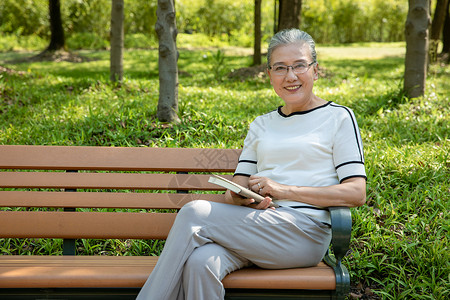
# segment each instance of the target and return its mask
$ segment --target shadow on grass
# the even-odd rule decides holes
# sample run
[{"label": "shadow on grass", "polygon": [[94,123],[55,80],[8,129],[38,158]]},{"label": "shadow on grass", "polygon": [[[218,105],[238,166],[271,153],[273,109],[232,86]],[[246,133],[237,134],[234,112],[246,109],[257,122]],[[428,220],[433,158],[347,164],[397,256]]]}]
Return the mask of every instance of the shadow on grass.
[{"label": "shadow on grass", "polygon": [[332,60],[328,63],[329,59],[325,59],[322,64],[325,68],[329,68],[335,75],[343,78],[354,77],[363,77],[368,76],[372,78],[379,78],[386,81],[386,74],[389,74],[398,70],[398,68],[403,67],[404,59],[401,57],[395,57],[389,56],[379,59],[356,60],[346,59],[340,59]]}]

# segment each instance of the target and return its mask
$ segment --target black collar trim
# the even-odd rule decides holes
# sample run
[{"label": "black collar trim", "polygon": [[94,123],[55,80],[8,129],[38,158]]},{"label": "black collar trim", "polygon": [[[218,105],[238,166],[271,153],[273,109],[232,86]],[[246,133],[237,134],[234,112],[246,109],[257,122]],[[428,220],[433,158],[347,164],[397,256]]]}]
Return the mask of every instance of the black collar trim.
[{"label": "black collar trim", "polygon": [[279,115],[286,118],[295,115],[301,115],[309,113],[313,111],[327,106],[331,104],[333,102],[331,101],[330,101],[325,104],[311,109],[309,110],[304,111],[294,112],[288,115],[284,114],[281,110],[281,108],[284,106],[279,106],[277,110]]}]

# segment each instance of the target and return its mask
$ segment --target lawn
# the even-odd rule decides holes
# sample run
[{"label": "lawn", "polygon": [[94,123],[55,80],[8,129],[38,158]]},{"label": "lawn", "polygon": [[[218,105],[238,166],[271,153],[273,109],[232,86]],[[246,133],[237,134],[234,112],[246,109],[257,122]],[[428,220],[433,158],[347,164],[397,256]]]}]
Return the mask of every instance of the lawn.
[{"label": "lawn", "polygon": [[[450,156],[449,122],[450,66],[435,64],[430,67],[425,96],[409,100],[403,97],[401,90],[404,65],[404,44],[363,44],[343,46],[318,46],[318,56],[322,74],[315,87],[316,94],[323,98],[352,108],[356,114],[364,142],[368,177],[367,202],[363,207],[352,209],[354,225],[351,249],[344,261],[351,273],[354,296],[390,299],[450,299],[450,269],[448,245],[450,182],[449,178]],[[109,53],[105,51],[81,51],[77,53],[91,60],[79,63],[59,62],[7,63],[11,60],[31,56],[29,52],[0,52],[0,64],[16,71],[0,73],[0,144],[80,145],[164,147],[190,147],[241,148],[249,123],[257,116],[272,110],[281,104],[263,73],[238,70],[251,64],[251,49],[194,49],[190,47],[180,47],[179,105],[181,122],[175,125],[161,124],[155,117],[158,93],[157,50],[127,50],[124,55],[125,80],[121,86],[110,84],[109,79]],[[118,241],[85,241],[80,244],[82,254],[98,253],[103,250],[116,255],[148,254],[160,251],[157,243]],[[40,254],[61,252],[60,241],[12,240],[0,239],[0,253]]]}]

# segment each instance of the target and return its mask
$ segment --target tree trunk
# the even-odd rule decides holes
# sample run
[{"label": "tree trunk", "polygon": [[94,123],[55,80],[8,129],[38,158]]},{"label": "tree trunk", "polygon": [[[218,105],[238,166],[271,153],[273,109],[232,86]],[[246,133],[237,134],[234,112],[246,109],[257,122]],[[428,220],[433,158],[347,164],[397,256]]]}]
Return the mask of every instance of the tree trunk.
[{"label": "tree trunk", "polygon": [[448,13],[448,5],[449,1],[447,0],[437,0],[431,28],[430,39],[435,40],[439,40],[441,37],[442,30],[445,18]]},{"label": "tree trunk", "polygon": [[112,82],[123,81],[123,59],[124,37],[124,29],[123,25],[124,21],[124,0],[112,0],[111,17],[111,23],[110,42],[111,46],[110,53],[110,79]]},{"label": "tree trunk", "polygon": [[50,43],[46,50],[49,51],[56,51],[65,48],[65,44],[64,31],[62,25],[61,13],[60,8],[60,0],[49,0],[49,8],[50,22],[51,38]]},{"label": "tree trunk", "polygon": [[447,12],[446,9],[448,6],[448,0],[437,0],[434,14],[431,26],[430,39],[430,49],[429,53],[431,62],[435,62],[437,59],[437,54],[439,43],[441,36],[443,26]]},{"label": "tree trunk", "polygon": [[176,45],[176,40],[177,32],[175,16],[175,8],[173,0],[158,0],[157,15],[157,20],[155,28],[159,41],[159,58],[158,62],[159,70],[159,92],[160,90],[157,112],[158,119],[163,122],[171,122],[179,120],[177,115],[178,111],[178,70],[177,65],[178,53]]},{"label": "tree trunk", "polygon": [[448,62],[450,62],[450,1],[448,1],[446,11],[446,15],[443,27],[443,46],[441,54],[443,55],[447,54],[448,56]]},{"label": "tree trunk", "polygon": [[279,0],[279,6],[278,31],[284,30],[282,29],[298,28],[300,27],[301,19],[301,12],[302,0]]},{"label": "tree trunk", "polygon": [[261,63],[261,6],[262,0],[255,0],[254,15],[254,50],[253,61],[253,65],[260,65]]},{"label": "tree trunk", "polygon": [[273,20],[273,35],[275,35],[277,33],[278,29],[278,24],[277,15],[278,17],[277,10],[277,0],[274,0],[274,4],[273,13],[274,11]]},{"label": "tree trunk", "polygon": [[426,74],[427,70],[428,38],[428,28],[430,24],[429,0],[409,0],[409,8],[405,26],[406,46],[405,64],[404,85],[404,90],[407,96],[410,98],[418,97],[423,95],[425,91]]}]

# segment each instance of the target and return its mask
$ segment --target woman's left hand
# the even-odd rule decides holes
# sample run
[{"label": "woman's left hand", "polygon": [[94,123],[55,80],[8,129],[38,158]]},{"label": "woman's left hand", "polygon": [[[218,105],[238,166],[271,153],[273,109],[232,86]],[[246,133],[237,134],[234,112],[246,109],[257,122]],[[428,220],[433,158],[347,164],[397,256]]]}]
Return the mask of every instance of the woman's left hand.
[{"label": "woman's left hand", "polygon": [[250,176],[248,184],[250,189],[255,192],[265,197],[268,196],[277,199],[283,198],[281,196],[282,192],[286,187],[286,186],[278,183],[266,177],[254,176]]}]

